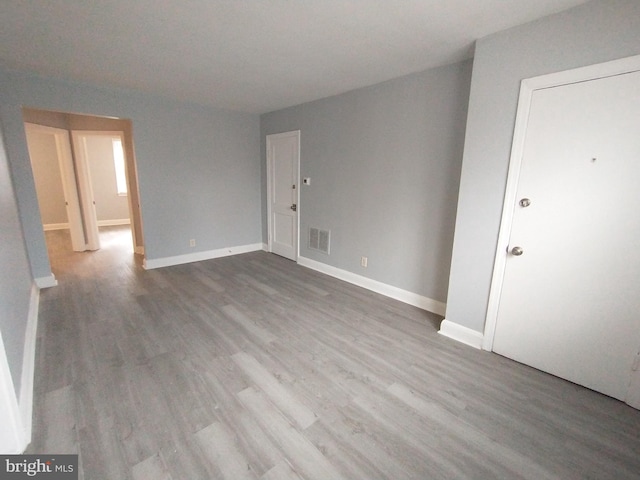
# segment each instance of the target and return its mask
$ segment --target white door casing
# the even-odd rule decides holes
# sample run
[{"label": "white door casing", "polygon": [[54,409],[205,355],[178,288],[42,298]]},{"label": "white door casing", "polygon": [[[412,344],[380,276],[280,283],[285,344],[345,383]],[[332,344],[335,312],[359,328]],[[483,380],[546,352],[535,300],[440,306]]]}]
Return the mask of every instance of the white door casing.
[{"label": "white door casing", "polygon": [[[640,119],[640,73],[620,75],[640,68],[640,56],[624,60],[524,81],[522,88],[488,312],[484,347],[618,398],[638,406],[640,380],[631,367],[640,345],[639,301],[634,298],[640,284],[637,278],[640,256],[631,252],[640,235],[640,224],[632,208],[638,201],[637,185],[640,175],[637,159],[640,152],[637,130]],[[523,248],[523,256],[509,255],[506,250],[517,245]],[[531,206],[521,207],[517,201],[525,197],[531,200]],[[584,133],[576,138],[576,130]]]},{"label": "white door casing", "polygon": [[[77,149],[76,155],[82,159],[76,159],[84,164],[79,167],[79,171],[84,169],[84,174],[81,178],[79,173],[79,182],[84,181],[90,181],[89,187],[91,187],[91,172],[89,166],[92,152],[87,148],[86,137],[101,137],[118,138],[123,146],[123,152],[125,159],[125,173],[128,190],[127,199],[131,229],[133,248],[134,252],[140,254],[144,254],[142,223],[142,218],[140,210],[137,166],[135,160],[135,156],[131,158],[132,153],[127,149],[127,137],[123,131],[98,130],[94,131],[72,131],[72,136],[74,139],[74,150]],[[95,235],[99,235],[97,215],[95,217],[96,227],[93,231]]]},{"label": "white door casing", "polygon": [[27,136],[27,144],[30,140],[30,135],[34,132],[44,133],[53,136],[55,141],[57,159],[60,170],[62,181],[62,186],[65,199],[65,204],[69,226],[73,251],[85,251],[87,247],[84,234],[82,217],[76,183],[75,170],[71,150],[71,146],[67,130],[44,126],[35,124],[25,123],[25,132]]},{"label": "white door casing", "polygon": [[295,261],[297,260],[299,251],[299,182],[300,142],[300,130],[266,136],[267,152],[267,190],[269,251]]},{"label": "white door casing", "polygon": [[100,249],[100,242],[98,224],[94,195],[92,186],[89,162],[89,155],[87,149],[86,138],[89,133],[82,131],[71,131],[74,149],[76,156],[76,169],[78,180],[80,198],[80,202],[82,206],[87,247],[88,250],[96,250]]}]

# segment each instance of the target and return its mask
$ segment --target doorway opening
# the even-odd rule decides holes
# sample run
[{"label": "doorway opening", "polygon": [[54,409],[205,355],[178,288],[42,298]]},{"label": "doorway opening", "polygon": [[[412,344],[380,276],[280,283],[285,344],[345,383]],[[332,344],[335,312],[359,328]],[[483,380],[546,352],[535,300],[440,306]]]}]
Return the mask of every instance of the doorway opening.
[{"label": "doorway opening", "polygon": [[[23,108],[26,136],[50,261],[58,267],[69,261],[88,261],[77,252],[98,252],[113,249],[140,264],[144,250],[137,175],[133,146],[131,120],[109,118]],[[113,258],[104,254],[96,256]]]}]

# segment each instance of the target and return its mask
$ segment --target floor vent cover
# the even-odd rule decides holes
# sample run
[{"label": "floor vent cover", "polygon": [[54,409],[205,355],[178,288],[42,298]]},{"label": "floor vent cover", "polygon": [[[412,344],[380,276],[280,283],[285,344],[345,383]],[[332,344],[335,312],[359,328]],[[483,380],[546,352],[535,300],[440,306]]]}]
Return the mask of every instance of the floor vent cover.
[{"label": "floor vent cover", "polygon": [[309,249],[316,250],[329,255],[330,241],[330,231],[320,229],[311,227],[309,230],[309,241],[308,243]]}]

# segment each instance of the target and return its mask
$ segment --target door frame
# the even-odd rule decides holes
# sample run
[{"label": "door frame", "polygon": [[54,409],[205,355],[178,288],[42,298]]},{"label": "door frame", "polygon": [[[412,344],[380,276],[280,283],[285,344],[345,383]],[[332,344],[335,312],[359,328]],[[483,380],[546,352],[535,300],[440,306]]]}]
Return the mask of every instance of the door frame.
[{"label": "door frame", "polygon": [[625,58],[579,68],[543,75],[522,80],[520,90],[505,192],[495,256],[482,345],[483,350],[492,350],[505,272],[507,253],[516,201],[516,197],[521,168],[532,98],[534,91],[559,86],[640,71],[640,55]]},{"label": "door frame", "polygon": [[[86,137],[94,135],[94,132],[76,130],[72,130],[71,133],[76,162],[76,168],[80,197],[80,202],[82,207],[88,250],[98,250],[100,246],[99,230],[89,163],[86,141]],[[104,136],[109,136],[114,132],[104,132]]]},{"label": "door frame", "polygon": [[272,175],[272,163],[271,142],[273,138],[283,137],[296,136],[297,142],[297,151],[296,174],[297,185],[296,192],[296,203],[297,207],[296,212],[296,244],[295,249],[296,261],[297,263],[300,255],[300,214],[301,210],[300,201],[300,164],[301,130],[294,130],[292,131],[266,135],[266,158],[267,180],[267,197],[268,251],[272,253],[273,233],[272,209],[271,205],[273,180]]},{"label": "door frame", "polygon": [[99,235],[98,222],[95,207],[92,202],[84,199],[93,198],[93,191],[88,154],[86,147],[85,138],[93,136],[118,137],[121,141],[125,158],[125,174],[128,188],[127,201],[134,253],[144,254],[144,247],[141,239],[136,233],[138,229],[142,231],[140,208],[139,202],[133,198],[139,199],[137,174],[137,166],[134,159],[130,158],[127,146],[127,137],[126,132],[119,130],[72,130],[71,133],[76,156],[78,179],[81,186],[82,205],[84,211],[89,213],[85,221],[87,239],[91,238],[90,231],[93,236],[93,243],[88,242],[93,248],[88,249],[93,250],[99,247]]},{"label": "door frame", "polygon": [[38,132],[48,134],[53,136],[55,142],[58,165],[61,175],[63,193],[65,198],[67,215],[73,251],[85,251],[87,248],[83,226],[83,222],[76,183],[75,170],[73,160],[71,142],[68,131],[63,129],[25,122],[25,133],[34,132]]}]

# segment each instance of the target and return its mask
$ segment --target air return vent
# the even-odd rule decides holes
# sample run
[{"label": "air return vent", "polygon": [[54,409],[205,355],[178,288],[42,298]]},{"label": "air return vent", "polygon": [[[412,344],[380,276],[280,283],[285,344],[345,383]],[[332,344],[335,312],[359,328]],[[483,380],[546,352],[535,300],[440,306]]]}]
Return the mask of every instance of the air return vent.
[{"label": "air return vent", "polygon": [[309,230],[309,244],[308,242],[309,249],[316,250],[324,253],[329,255],[330,241],[330,231],[325,230],[321,230],[316,228],[311,227]]}]

